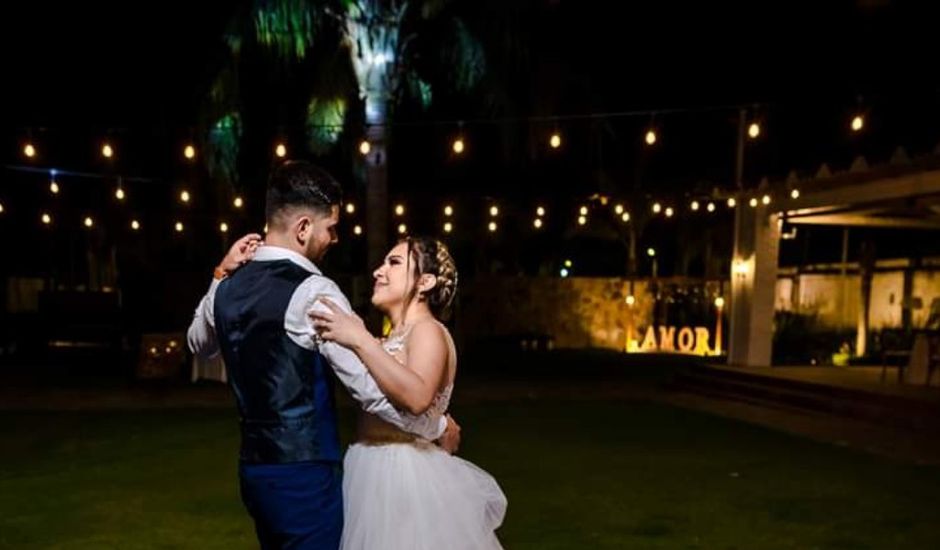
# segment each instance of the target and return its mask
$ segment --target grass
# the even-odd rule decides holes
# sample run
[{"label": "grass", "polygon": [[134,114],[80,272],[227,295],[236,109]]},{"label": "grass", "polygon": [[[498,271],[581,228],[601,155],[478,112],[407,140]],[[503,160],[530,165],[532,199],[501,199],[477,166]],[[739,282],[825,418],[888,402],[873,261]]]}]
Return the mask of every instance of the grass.
[{"label": "grass", "polygon": [[[649,403],[532,400],[459,406],[455,412],[464,428],[462,455],[495,475],[511,503],[499,537],[509,549],[637,548],[940,548],[940,469],[901,464],[848,450],[819,444],[711,416]],[[236,474],[237,429],[232,411],[222,409],[118,412],[0,412],[0,548],[29,548],[255,548],[252,525],[239,502]]]}]

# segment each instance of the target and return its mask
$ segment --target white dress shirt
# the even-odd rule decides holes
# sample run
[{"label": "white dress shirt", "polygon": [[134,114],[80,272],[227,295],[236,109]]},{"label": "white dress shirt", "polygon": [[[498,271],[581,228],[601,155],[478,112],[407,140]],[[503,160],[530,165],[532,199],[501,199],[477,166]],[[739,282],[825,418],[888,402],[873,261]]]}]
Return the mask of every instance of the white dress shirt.
[{"label": "white dress shirt", "polygon": [[[339,379],[364,410],[402,429],[433,441],[442,435],[446,427],[446,418],[428,415],[415,416],[398,410],[390,403],[364,365],[352,351],[333,342],[320,340],[307,313],[314,308],[328,311],[324,304],[316,302],[319,297],[327,297],[348,313],[353,309],[337,285],[320,271],[312,262],[302,255],[289,249],[267,245],[258,249],[252,261],[268,261],[289,260],[308,271],[310,275],[294,291],[285,314],[284,328],[289,338],[298,345],[309,350],[318,350],[333,368]],[[220,353],[214,325],[214,297],[220,281],[213,279],[208,291],[197,307],[187,335],[189,348],[196,355],[205,357]]]}]

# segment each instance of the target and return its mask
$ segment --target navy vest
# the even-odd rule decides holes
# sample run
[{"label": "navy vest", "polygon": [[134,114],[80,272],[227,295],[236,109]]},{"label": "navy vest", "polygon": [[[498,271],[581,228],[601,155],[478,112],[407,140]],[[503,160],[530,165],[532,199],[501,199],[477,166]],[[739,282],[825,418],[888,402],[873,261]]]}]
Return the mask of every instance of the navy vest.
[{"label": "navy vest", "polygon": [[215,296],[214,307],[215,329],[227,371],[229,383],[234,392],[241,418],[241,461],[249,463],[285,463],[307,461],[339,461],[341,457],[330,366],[319,352],[305,349],[291,340],[284,329],[285,314],[294,291],[312,274],[289,260],[250,262],[220,283]]}]

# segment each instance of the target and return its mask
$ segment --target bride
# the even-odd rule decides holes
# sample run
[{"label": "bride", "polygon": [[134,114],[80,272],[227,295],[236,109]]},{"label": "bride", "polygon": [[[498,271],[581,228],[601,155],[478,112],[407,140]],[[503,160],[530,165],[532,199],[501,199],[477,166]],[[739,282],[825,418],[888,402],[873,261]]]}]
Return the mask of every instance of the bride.
[{"label": "bride", "polygon": [[[346,550],[383,549],[387,550],[492,549],[502,548],[493,531],[501,525],[508,503],[493,477],[474,465],[448,453],[428,441],[401,430],[369,414],[361,413],[357,441],[348,449],[344,461],[344,525],[341,547]],[[348,314],[323,297],[310,315],[321,338],[346,346],[358,355],[389,399],[410,414],[440,416],[446,413],[456,377],[457,358],[452,337],[441,321],[445,319],[457,289],[457,270],[445,245],[431,238],[409,238],[397,243],[374,274],[373,305],[391,319],[393,329],[387,338],[377,341],[354,313]]]}]

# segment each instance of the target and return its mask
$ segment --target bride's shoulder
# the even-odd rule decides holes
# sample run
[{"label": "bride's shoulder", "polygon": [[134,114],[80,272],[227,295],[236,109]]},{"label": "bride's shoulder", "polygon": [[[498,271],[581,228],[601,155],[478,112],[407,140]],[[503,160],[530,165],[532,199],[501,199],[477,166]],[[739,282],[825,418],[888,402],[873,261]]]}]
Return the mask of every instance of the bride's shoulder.
[{"label": "bride's shoulder", "polygon": [[435,319],[431,318],[429,319],[423,319],[415,323],[411,328],[408,335],[409,340],[428,338],[435,337],[445,340],[449,337],[449,331],[444,325]]},{"label": "bride's shoulder", "polygon": [[429,352],[435,350],[448,356],[455,356],[456,354],[454,339],[445,325],[437,320],[433,319],[425,319],[417,323],[412,327],[413,329],[408,336],[408,345],[412,347],[419,347]]}]

